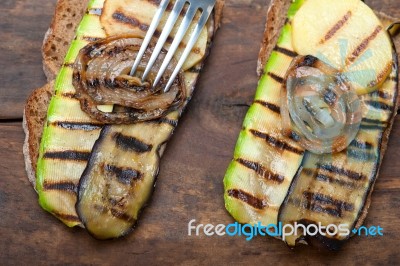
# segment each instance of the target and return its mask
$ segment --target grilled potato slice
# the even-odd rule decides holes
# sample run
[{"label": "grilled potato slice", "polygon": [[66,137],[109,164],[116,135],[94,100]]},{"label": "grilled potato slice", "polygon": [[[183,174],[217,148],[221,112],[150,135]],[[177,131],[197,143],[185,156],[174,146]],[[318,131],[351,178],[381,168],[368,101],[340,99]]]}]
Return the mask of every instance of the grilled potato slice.
[{"label": "grilled potato slice", "polygon": [[329,0],[307,0],[293,19],[293,45],[296,52],[302,55],[311,55],[315,56],[343,72],[348,78],[359,95],[371,92],[375,90],[385,81],[391,70],[393,60],[392,55],[392,47],[390,38],[380,21],[369,7],[360,0],[339,1]]}]

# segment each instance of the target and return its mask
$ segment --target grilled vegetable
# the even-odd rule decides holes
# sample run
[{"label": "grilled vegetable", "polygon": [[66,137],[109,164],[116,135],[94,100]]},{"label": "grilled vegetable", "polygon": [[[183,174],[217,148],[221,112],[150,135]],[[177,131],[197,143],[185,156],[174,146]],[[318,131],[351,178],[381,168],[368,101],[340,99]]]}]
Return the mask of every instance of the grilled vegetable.
[{"label": "grilled vegetable", "polygon": [[243,125],[234,153],[234,158],[229,167],[224,179],[225,193],[225,207],[238,222],[254,224],[260,222],[265,225],[277,223],[278,212],[289,188],[291,182],[303,158],[304,150],[296,141],[296,136],[286,137],[282,134],[280,110],[280,95],[285,75],[292,61],[297,55],[293,49],[291,20],[303,1],[296,1],[290,6],[288,21],[284,26],[279,39],[264,70],[264,74],[259,83],[254,102],[251,106],[245,118]]},{"label": "grilled vegetable", "polygon": [[[101,21],[107,34],[110,36],[115,35],[127,35],[134,34],[143,35],[147,30],[156,11],[159,1],[149,0],[144,0],[140,1],[134,0],[116,1],[110,0],[106,0],[104,6],[104,12]],[[208,41],[208,36],[207,29],[204,27],[191,53],[183,65],[183,70],[187,70],[194,66],[204,58],[206,50],[206,45]],[[176,52],[176,57],[179,58],[186,46],[192,33],[199,18],[198,13],[194,19],[180,45]],[[155,35],[160,35],[168,17],[174,1],[171,1],[156,31]],[[175,26],[171,32],[166,44],[164,48],[168,49],[179,28]],[[178,19],[176,25],[180,25],[183,17],[183,12]]]},{"label": "grilled vegetable", "polygon": [[[266,65],[257,89],[255,99],[246,116],[234,153],[234,158],[227,171],[224,180],[226,208],[235,219],[242,223],[269,225],[281,223],[282,225],[295,223],[314,224],[319,222],[323,225],[345,223],[350,230],[358,224],[365,207],[367,198],[376,179],[382,158],[382,144],[387,139],[396,109],[397,89],[397,64],[392,57],[394,53],[390,39],[379,27],[380,23],[361,1],[334,1],[294,0],[289,9],[286,23],[282,29],[280,37]],[[350,82],[360,96],[358,101],[354,94],[352,98],[361,105],[362,117],[360,128],[354,139],[346,149],[338,153],[319,155],[304,150],[300,144],[301,136],[295,126],[282,123],[289,112],[306,117],[301,107],[311,114],[316,125],[331,126],[334,120],[327,116],[327,107],[320,97],[316,99],[306,99],[310,93],[314,95],[318,89],[310,86],[327,83],[332,84],[329,80],[332,71],[322,71],[324,75],[314,75],[321,67],[297,71],[293,66],[301,67],[301,59],[306,66],[307,58],[315,62],[323,61],[339,70],[344,82]],[[303,241],[335,249],[349,236],[330,235],[307,238],[301,233],[286,238],[287,243],[292,246]],[[282,92],[285,104],[288,91],[282,91],[286,86],[298,93],[305,101],[298,101],[291,111],[282,104],[280,96]],[[356,22],[370,20],[365,26],[359,24],[360,30],[355,33],[355,26],[344,15],[350,10]],[[344,39],[348,39],[349,51],[339,49]],[[288,81],[284,77],[300,77],[299,85]],[[340,55],[344,55],[346,67],[341,66]],[[302,86],[309,86],[306,93],[302,94]],[[306,75],[317,80],[316,84],[309,80]],[[311,130],[310,124],[302,130]],[[377,75],[371,76],[369,68]],[[344,19],[334,21],[339,16]],[[298,55],[307,56],[299,59]]]},{"label": "grilled vegetable", "polygon": [[[397,78],[398,72],[397,64],[392,66],[392,72],[387,80],[376,93],[365,95],[361,98],[363,109],[363,118],[360,130],[355,139],[345,151],[338,153],[320,156],[307,152],[303,162],[293,182],[280,211],[279,220],[283,225],[296,223],[309,224],[316,224],[320,223],[324,226],[331,224],[337,225],[342,224],[351,230],[356,224],[363,210],[367,198],[376,179],[382,157],[381,152],[381,144],[388,129],[389,122],[394,116],[393,110],[395,106],[397,97]],[[342,243],[350,235],[340,235],[333,231],[327,230],[326,236],[318,235],[314,236],[330,249],[338,249]],[[300,234],[287,236],[286,241],[290,246],[294,246],[297,242],[305,237]],[[307,238],[308,242],[318,242],[313,239]]]},{"label": "grilled vegetable", "polygon": [[355,137],[359,129],[361,118],[361,108],[359,98],[351,86],[351,84],[345,80],[340,72],[323,62],[312,56],[300,56],[294,59],[286,74],[284,85],[281,91],[281,114],[283,129],[283,133],[289,137],[294,132],[299,138],[298,142],[307,150],[319,154],[326,153],[339,152],[346,148]]},{"label": "grilled vegetable", "polygon": [[[81,110],[79,101],[73,84],[73,65],[81,49],[91,42],[100,40],[112,35],[119,35],[121,30],[130,31],[132,27],[131,23],[119,24],[117,33],[108,28],[107,34],[103,29],[102,21],[110,20],[103,7],[105,0],[91,0],[88,7],[88,11],[83,18],[77,30],[76,37],[72,42],[63,66],[57,78],[55,88],[55,95],[52,99],[49,107],[46,125],[42,137],[40,151],[37,166],[37,181],[36,188],[38,192],[40,205],[70,227],[82,224],[77,214],[75,207],[77,200],[77,188],[81,177],[86,167],[93,169],[86,164],[90,158],[92,149],[95,142],[100,137],[100,132],[104,124],[92,118]],[[132,125],[127,125],[123,132],[128,132],[128,136],[139,138],[143,134],[147,134],[148,145],[154,146],[154,151],[150,152],[155,157],[157,147],[168,140],[186,103],[192,94],[198,75],[198,69],[202,67],[200,63],[183,73],[183,81],[186,89],[184,103],[175,111],[155,122],[140,123]],[[142,173],[145,178],[146,182],[137,193],[143,193],[143,199],[147,199],[149,189],[153,184],[157,172],[152,169],[158,169],[158,160],[153,160],[154,166]],[[204,32],[207,34],[206,41],[196,46],[201,50],[194,50],[194,52],[205,50],[205,46],[209,42],[214,30],[214,25],[211,17]],[[103,112],[113,112],[113,105],[102,105],[96,107]],[[142,20],[151,21],[153,12],[140,13]],[[131,153],[119,153],[118,157],[121,162],[131,158]],[[130,210],[132,216],[136,218],[136,210],[144,206],[139,200],[134,206],[135,210]],[[144,163],[148,155],[135,155],[139,163]],[[135,21],[136,17],[130,16],[131,21]],[[143,1],[132,1],[133,5]],[[86,172],[86,181],[90,173]],[[140,8],[147,11],[147,6]],[[105,161],[111,158],[100,158]],[[106,1],[116,3],[121,1]],[[85,223],[89,220],[84,217]],[[81,188],[81,194],[85,190]],[[150,127],[152,131],[147,131]]]},{"label": "grilled vegetable", "polygon": [[347,76],[359,95],[371,92],[377,89],[386,79],[390,73],[392,68],[392,46],[390,37],[379,20],[374,13],[366,4],[359,0],[337,1],[333,4],[332,0],[307,0],[293,19],[293,43],[295,51],[302,55],[313,55],[323,60],[342,72]]},{"label": "grilled vegetable", "polygon": [[[171,120],[161,120],[143,124],[139,126],[106,126],[103,130],[93,149],[91,158],[80,182],[77,209],[79,216],[87,230],[98,239],[114,238],[128,233],[137,219],[140,210],[151,194],[155,177],[158,172],[158,167],[164,142],[168,139],[175,124],[177,114],[170,116]],[[147,134],[156,130],[158,134]]]},{"label": "grilled vegetable", "polygon": [[[129,73],[140,48],[143,39],[132,36],[122,36],[110,37],[90,44],[82,48],[74,65],[73,82],[82,109],[91,117],[103,123],[124,124],[155,119],[164,116],[182,106],[186,98],[186,92],[182,72],[178,75],[168,92],[164,93],[163,89],[175,67],[174,61],[169,64],[159,83],[156,87],[152,87],[153,82],[166,54],[164,49],[160,54],[150,72],[148,78],[143,82],[139,76],[130,76]],[[153,51],[152,45],[146,51],[137,70],[138,74],[143,73]],[[96,105],[115,105],[127,108],[117,108],[123,110],[108,112],[104,112],[98,109]]]},{"label": "grilled vegetable", "polygon": [[[64,65],[61,69],[55,84],[55,95],[52,99],[49,106],[46,125],[42,137],[40,151],[37,166],[37,179],[36,188],[38,192],[40,205],[67,225],[72,226],[81,225],[80,220],[76,213],[75,208],[79,180],[85,167],[94,143],[99,136],[102,124],[91,118],[81,110],[79,101],[76,97],[75,89],[72,83],[73,64],[80,50],[92,40],[107,37],[100,24],[99,13],[103,6],[103,1],[92,0],[89,4],[87,13],[83,18],[77,30],[76,39],[72,41],[70,48],[66,56]],[[107,108],[102,109],[107,112]]]}]

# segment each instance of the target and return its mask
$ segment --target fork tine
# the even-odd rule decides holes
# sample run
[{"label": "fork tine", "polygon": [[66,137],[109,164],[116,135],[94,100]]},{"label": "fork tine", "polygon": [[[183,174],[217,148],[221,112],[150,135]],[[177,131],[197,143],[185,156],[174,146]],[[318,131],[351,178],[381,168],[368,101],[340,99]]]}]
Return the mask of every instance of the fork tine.
[{"label": "fork tine", "polygon": [[[190,4],[189,8],[180,26],[172,44],[171,45],[165,58],[160,68],[154,81],[153,86],[154,87],[157,85],[165,71],[168,65],[172,59],[178,47],[186,33],[198,9],[198,7],[192,4]],[[190,52],[193,47],[188,51]]]},{"label": "fork tine", "polygon": [[163,29],[161,35],[158,39],[156,46],[153,51],[152,55],[148,63],[147,64],[146,68],[142,77],[142,81],[144,81],[149,73],[154,64],[162,49],[168,37],[174,26],[176,21],[184,6],[186,2],[184,1],[176,1],[175,4]]},{"label": "fork tine", "polygon": [[170,1],[171,0],[163,0],[160,4],[150,25],[146,35],[144,39],[140,49],[133,65],[130,72],[130,75],[133,76],[147,48],[155,31],[161,20],[162,16],[166,9]]},{"label": "fork tine", "polygon": [[175,68],[164,90],[164,92],[168,92],[169,89],[173,83],[176,77],[184,63],[194,46],[197,40],[200,35],[202,30],[206,23],[211,13],[212,9],[212,7],[207,9],[209,10],[204,10],[192,34],[190,39]]}]

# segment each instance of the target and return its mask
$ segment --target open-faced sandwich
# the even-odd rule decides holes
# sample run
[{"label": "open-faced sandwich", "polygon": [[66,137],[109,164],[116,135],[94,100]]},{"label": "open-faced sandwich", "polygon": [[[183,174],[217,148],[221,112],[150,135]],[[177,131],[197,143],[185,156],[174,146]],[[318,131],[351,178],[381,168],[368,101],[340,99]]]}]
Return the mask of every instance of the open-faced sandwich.
[{"label": "open-faced sandwich", "polygon": [[[254,101],[247,113],[234,153],[234,157],[224,177],[224,195],[226,209],[239,223],[269,225],[298,225],[298,231],[286,236],[284,240],[290,247],[302,242],[337,249],[361,225],[367,214],[372,192],[387,145],[389,136],[398,106],[398,57],[389,30],[393,28],[392,19],[374,12],[361,0],[274,0],[269,10],[264,40],[259,59],[259,72],[261,76]],[[307,234],[303,229],[310,225],[318,225],[326,230]],[[343,235],[337,231],[339,225],[347,229]]]},{"label": "open-faced sandwich", "polygon": [[[27,103],[24,114],[24,127],[26,134],[24,151],[28,176],[38,193],[40,205],[68,226],[83,226],[97,239],[115,238],[129,233],[138,218],[139,213],[151,195],[159,169],[159,162],[168,141],[177,125],[180,116],[191,96],[220,20],[223,1],[218,0],[213,12],[178,76],[167,93],[163,89],[175,64],[170,65],[157,87],[150,86],[183,17],[179,19],[147,80],[128,75],[160,1],[136,0],[93,0],[87,1],[59,0],[51,26],[45,38],[43,48],[44,68],[49,84],[33,93]],[[154,47],[152,43],[146,51],[136,74],[141,75]],[[175,1],[171,1],[165,15],[156,32],[158,36]],[[188,40],[188,35],[179,46],[177,57],[183,51]],[[196,16],[189,31],[195,27],[198,17]]]}]

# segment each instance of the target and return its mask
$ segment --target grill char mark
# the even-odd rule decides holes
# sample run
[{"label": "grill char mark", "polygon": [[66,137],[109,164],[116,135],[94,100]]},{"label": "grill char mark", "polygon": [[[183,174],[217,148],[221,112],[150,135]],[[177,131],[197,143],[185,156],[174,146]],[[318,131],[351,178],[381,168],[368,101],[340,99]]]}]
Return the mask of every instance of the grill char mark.
[{"label": "grill char mark", "polygon": [[147,123],[152,123],[163,124],[167,124],[173,127],[177,127],[178,123],[178,121],[177,120],[169,119],[165,117],[163,117],[158,119],[147,121]]},{"label": "grill char mark", "polygon": [[133,169],[129,168],[124,168],[111,165],[105,165],[104,168],[105,172],[112,175],[115,175],[120,183],[127,185],[131,185],[133,181],[136,181],[141,179],[143,175],[139,172]]},{"label": "grill char mark", "polygon": [[82,36],[81,38],[86,41],[91,42],[93,42],[98,41],[104,39],[99,37],[86,36]]},{"label": "grill char mark", "polygon": [[153,147],[153,145],[149,144],[147,144],[136,138],[128,136],[126,136],[121,133],[114,133],[112,137],[115,141],[118,147],[124,150],[137,152],[138,153],[143,153],[151,151]]},{"label": "grill char mark", "polygon": [[388,72],[392,67],[392,62],[389,62],[377,77],[376,80],[371,81],[368,85],[368,86],[373,87],[377,85],[377,81],[381,81],[383,78]]},{"label": "grill char mark", "polygon": [[149,27],[149,25],[142,23],[138,20],[136,18],[130,17],[126,15],[121,11],[115,11],[117,12],[113,13],[112,18],[117,21],[122,23],[131,25],[135,27],[137,27],[143,31],[147,31]]},{"label": "grill char mark", "polygon": [[[138,20],[136,18],[130,17],[126,15],[121,11],[116,11],[118,12],[113,13],[112,18],[115,20],[124,24],[133,25],[131,26],[137,27],[141,30],[145,32],[148,30],[149,26],[149,25],[142,23]],[[154,36],[158,38],[161,34],[161,33],[159,30],[155,30],[154,35]],[[166,41],[166,42],[171,44],[173,42],[173,38],[170,36],[169,35]]]},{"label": "grill char mark", "polygon": [[94,123],[76,122],[68,122],[58,121],[60,122],[55,122],[51,124],[54,125],[54,126],[70,130],[76,130],[91,131],[98,130],[102,128],[102,125],[100,124]]},{"label": "grill char mark", "polygon": [[381,125],[375,125],[361,124],[360,127],[360,129],[367,130],[381,130],[385,128],[387,126]]},{"label": "grill char mark", "polygon": [[125,212],[113,207],[96,204],[97,205],[93,205],[93,207],[96,211],[104,213],[110,212],[111,215],[116,218],[124,221],[128,223],[133,223],[136,221],[135,219]]},{"label": "grill char mark", "polygon": [[348,182],[341,180],[336,179],[326,175],[320,174],[318,174],[314,177],[318,180],[330,183],[335,183],[341,185],[343,187],[349,188],[350,189],[354,189],[355,187],[354,183]]},{"label": "grill char mark", "polygon": [[[342,211],[353,211],[355,207],[351,204],[340,200],[338,200],[324,194],[316,193],[306,191],[302,193],[304,197],[307,201],[307,203],[304,207],[312,211],[319,212],[323,212],[328,214],[332,216],[342,217]],[[325,206],[327,205],[332,205],[333,207]]]},{"label": "grill char mark", "polygon": [[385,92],[381,91],[377,90],[379,91],[372,92],[371,95],[372,97],[376,97],[376,96],[383,99],[390,99],[391,97],[391,95]]},{"label": "grill char mark", "polygon": [[331,39],[346,23],[350,18],[352,16],[352,12],[350,11],[349,11],[343,16],[344,17],[340,20],[328,31],[323,40],[321,40],[320,44],[322,44]]},{"label": "grill char mark", "polygon": [[88,160],[90,156],[90,152],[83,151],[79,151],[69,150],[68,151],[64,151],[46,152],[43,157],[43,158],[48,159],[67,160],[68,161],[88,161]]},{"label": "grill char mark", "polygon": [[372,144],[368,142],[361,142],[357,140],[353,140],[355,141],[351,142],[350,146],[358,148],[364,150],[369,150],[373,149],[373,144]]},{"label": "grill char mark", "polygon": [[78,216],[74,215],[66,214],[53,211],[52,210],[52,214],[59,218],[60,219],[67,221],[73,222],[77,222],[80,223],[81,221]]},{"label": "grill char mark", "polygon": [[275,113],[280,114],[280,107],[274,104],[259,100],[257,100],[253,103],[259,104],[269,109]]},{"label": "grill char mark", "polygon": [[71,182],[60,182],[54,183],[44,182],[43,187],[44,190],[57,190],[69,192],[77,193],[77,185]]},{"label": "grill char mark", "polygon": [[256,130],[251,129],[250,132],[255,136],[259,138],[263,139],[272,146],[275,147],[276,147],[282,150],[285,150],[301,155],[304,153],[303,151],[296,148],[290,145],[285,142],[275,138],[265,133],[260,132]]},{"label": "grill char mark", "polygon": [[318,173],[319,172],[314,169],[305,168],[301,171],[306,175],[312,177],[319,181],[330,183],[335,183],[347,188],[352,189],[354,189],[356,186],[354,182],[341,180],[324,174]]},{"label": "grill char mark", "polygon": [[260,176],[268,180],[270,180],[278,183],[282,183],[284,180],[285,179],[284,176],[279,175],[271,172],[271,171],[267,169],[263,166],[256,162],[254,162],[240,158],[235,160],[237,161],[237,162],[245,167],[254,171]]},{"label": "grill char mark", "polygon": [[363,118],[362,121],[363,123],[367,123],[381,125],[387,125],[387,122],[382,121],[378,120],[371,119],[365,118]]},{"label": "grill char mark", "polygon": [[69,68],[73,68],[74,67],[74,63],[67,63],[67,62],[63,64],[64,67]]},{"label": "grill char mark", "polygon": [[281,47],[277,45],[276,45],[274,49],[274,51],[281,53],[285,55],[293,58],[299,55],[295,52],[285,48]]},{"label": "grill char mark", "polygon": [[318,164],[317,166],[318,170],[321,169],[322,169],[330,173],[342,175],[354,180],[358,181],[366,179],[366,178],[364,175],[353,171],[340,168],[337,167],[330,164]]},{"label": "grill char mark", "polygon": [[254,196],[242,190],[236,189],[231,189],[227,191],[227,194],[231,197],[235,198],[242,201],[246,203],[254,208],[261,210],[268,206],[266,202],[265,201]]},{"label": "grill char mark", "polygon": [[363,40],[360,44],[352,53],[348,59],[349,64],[350,63],[353,63],[366,49],[371,41],[375,39],[377,36],[382,30],[382,26],[378,25],[375,29],[368,37]]},{"label": "grill char mark", "polygon": [[365,101],[365,104],[372,106],[373,108],[380,109],[386,111],[391,111],[393,109],[392,106],[389,105],[378,101]]},{"label": "grill char mark", "polygon": [[135,219],[128,214],[124,212],[118,210],[114,208],[111,208],[110,211],[112,215],[113,216],[121,220],[123,220],[127,222],[128,223],[132,223],[136,221]]},{"label": "grill char mark", "polygon": [[64,93],[60,96],[67,98],[72,99],[77,99],[77,95],[74,93]]},{"label": "grill char mark", "polygon": [[271,72],[268,72],[267,75],[269,76],[277,82],[281,84],[283,84],[285,82],[284,78],[281,77]]}]

